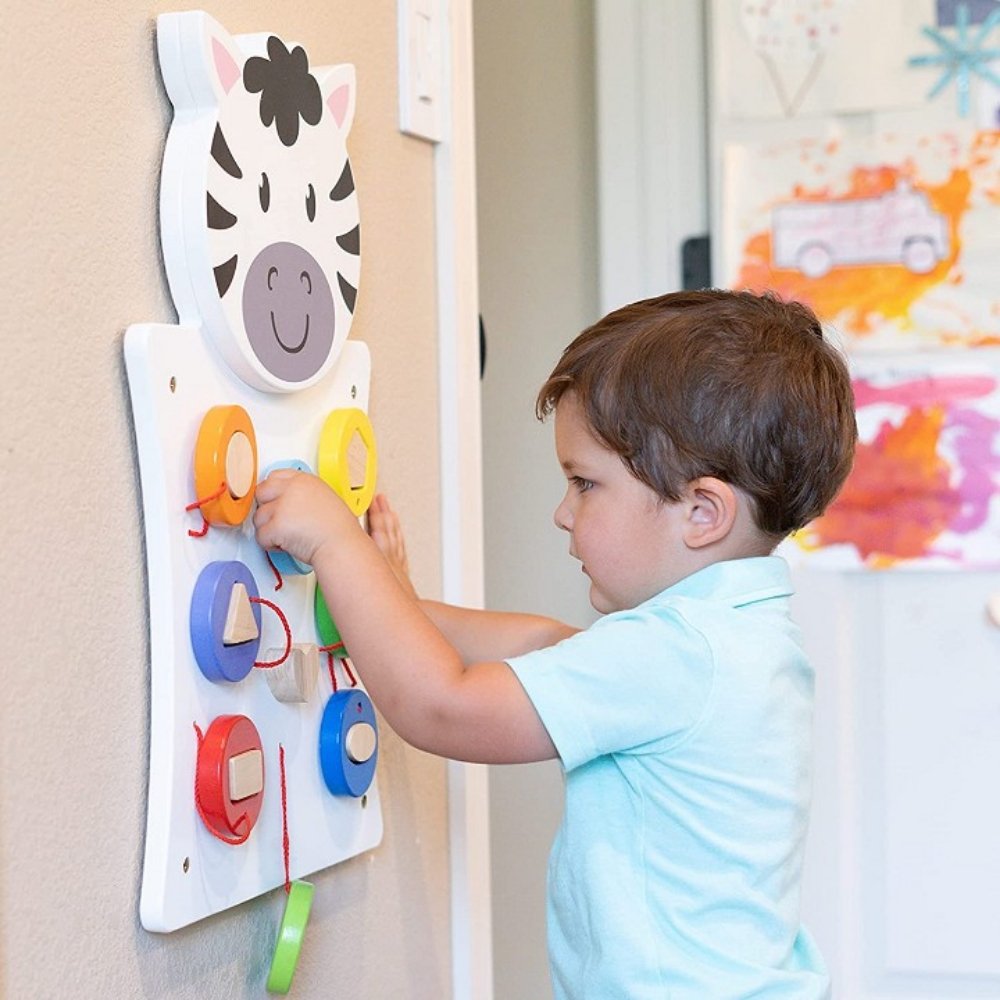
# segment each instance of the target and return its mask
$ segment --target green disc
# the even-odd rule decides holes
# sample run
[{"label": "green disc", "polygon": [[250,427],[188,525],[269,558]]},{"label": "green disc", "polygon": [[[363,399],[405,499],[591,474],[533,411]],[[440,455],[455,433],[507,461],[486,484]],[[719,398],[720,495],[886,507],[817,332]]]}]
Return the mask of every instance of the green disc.
[{"label": "green disc", "polygon": [[302,881],[293,881],[291,885],[279,931],[267,981],[267,991],[274,993],[285,994],[289,991],[298,962],[305,930],[310,914],[314,890],[314,886],[310,883]]},{"label": "green disc", "polygon": [[[319,645],[324,646],[331,646],[343,642],[338,629],[330,614],[320,588],[316,585],[315,592],[315,619],[317,634],[320,640]],[[348,656],[346,648],[337,655]]]}]

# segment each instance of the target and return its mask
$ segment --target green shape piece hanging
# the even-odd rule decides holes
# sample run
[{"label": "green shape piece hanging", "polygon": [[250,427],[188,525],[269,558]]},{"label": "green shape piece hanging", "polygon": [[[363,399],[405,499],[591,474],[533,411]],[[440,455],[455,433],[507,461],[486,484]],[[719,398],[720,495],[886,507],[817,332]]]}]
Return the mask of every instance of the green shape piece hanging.
[{"label": "green shape piece hanging", "polygon": [[293,881],[290,886],[267,981],[267,990],[272,993],[288,994],[300,955],[306,926],[310,915],[314,892],[314,886],[310,883],[302,881]]}]

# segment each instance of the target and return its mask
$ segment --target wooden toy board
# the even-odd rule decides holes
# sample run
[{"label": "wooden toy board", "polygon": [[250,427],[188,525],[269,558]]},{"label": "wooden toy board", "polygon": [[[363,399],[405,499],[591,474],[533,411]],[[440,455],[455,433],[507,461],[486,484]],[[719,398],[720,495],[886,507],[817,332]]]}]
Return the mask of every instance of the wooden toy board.
[{"label": "wooden toy board", "polygon": [[[369,351],[362,342],[346,341],[336,364],[321,382],[294,394],[266,393],[249,387],[219,363],[199,328],[139,323],[126,331],[125,353],[140,469],[145,526],[150,622],[151,720],[147,825],[140,916],[144,929],[170,932],[284,884],[279,744],[284,747],[291,879],[300,878],[377,846],[383,834],[377,782],[361,797],[331,795],[322,779],[318,748],[320,719],[333,688],[324,656],[316,688],[307,703],[287,704],[275,700],[260,668],[238,683],[210,682],[199,669],[190,643],[190,598],[199,573],[213,560],[238,560],[251,569],[261,597],[278,604],[287,617],[295,643],[319,643],[314,622],[314,575],[284,575],[282,589],[253,537],[252,516],[240,527],[210,527],[205,537],[190,537],[187,530],[201,528],[199,511],[184,511],[195,498],[192,467],[195,443],[204,414],[215,405],[241,405],[250,416],[257,439],[258,477],[271,463],[297,458],[316,470],[319,433],[331,410],[354,407],[367,411],[370,371]],[[215,717],[239,713],[251,719],[261,735],[264,761],[264,791],[259,819],[247,841],[237,847],[221,842],[206,828],[194,805],[194,779],[198,745],[195,724],[204,732]],[[262,606],[260,657],[285,647],[285,632],[275,612]],[[338,663],[338,688],[350,685]]]}]

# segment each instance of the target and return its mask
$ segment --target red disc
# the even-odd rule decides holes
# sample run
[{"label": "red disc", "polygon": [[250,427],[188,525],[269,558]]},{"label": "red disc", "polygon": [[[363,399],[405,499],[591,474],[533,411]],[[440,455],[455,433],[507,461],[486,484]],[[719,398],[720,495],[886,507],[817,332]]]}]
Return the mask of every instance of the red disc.
[{"label": "red disc", "polygon": [[261,753],[260,764],[263,773],[262,743],[258,731],[249,718],[241,715],[223,715],[212,721],[200,745],[197,758],[196,791],[201,809],[202,817],[211,830],[225,839],[246,836],[254,826],[260,813],[263,796],[263,781],[259,791],[235,801],[231,799],[229,759],[255,749]]}]

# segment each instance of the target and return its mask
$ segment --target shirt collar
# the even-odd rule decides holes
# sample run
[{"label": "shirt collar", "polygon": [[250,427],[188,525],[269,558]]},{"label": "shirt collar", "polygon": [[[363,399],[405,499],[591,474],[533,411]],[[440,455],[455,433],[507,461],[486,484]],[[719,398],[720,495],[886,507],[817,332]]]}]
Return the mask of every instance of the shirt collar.
[{"label": "shirt collar", "polygon": [[731,560],[714,563],[684,578],[650,600],[655,601],[677,597],[717,600],[736,607],[774,598],[791,596],[794,591],[788,566],[783,558],[776,556],[764,556]]}]

